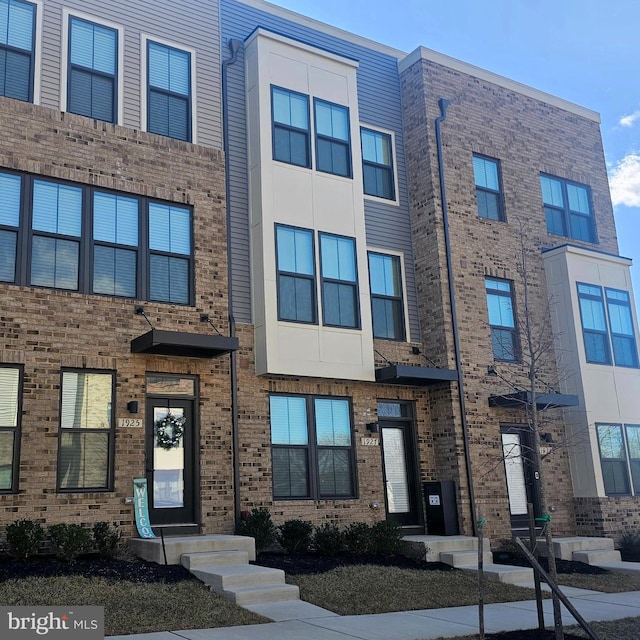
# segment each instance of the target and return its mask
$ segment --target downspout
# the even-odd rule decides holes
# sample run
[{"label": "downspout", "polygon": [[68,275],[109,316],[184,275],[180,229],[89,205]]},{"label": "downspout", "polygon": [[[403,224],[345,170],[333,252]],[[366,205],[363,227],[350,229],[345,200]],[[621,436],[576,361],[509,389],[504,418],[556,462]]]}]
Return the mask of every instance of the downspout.
[{"label": "downspout", "polygon": [[435,119],[435,126],[436,142],[443,221],[449,294],[453,332],[458,387],[466,471],[471,511],[473,535],[477,535],[477,525],[474,490],[469,447],[469,438],[466,414],[466,407],[459,335],[456,306],[455,289],[452,264],[447,202],[442,147],[441,124],[446,118],[446,110],[450,102],[444,98],[439,98],[438,103],[441,115]]},{"label": "downspout", "polygon": [[[231,216],[229,158],[229,127],[227,90],[228,86],[227,74],[229,66],[237,61],[239,51],[243,45],[242,41],[235,39],[230,39],[228,45],[232,56],[222,62],[222,105],[223,127],[223,148],[225,164],[226,236],[227,258],[227,283],[229,332],[231,337],[236,337],[236,325],[233,310],[232,280],[231,239]],[[230,352],[231,417],[232,423],[233,489],[234,493],[234,522],[238,522],[240,518],[241,507],[240,494],[240,472],[239,449],[238,416],[237,371],[237,352]]]}]

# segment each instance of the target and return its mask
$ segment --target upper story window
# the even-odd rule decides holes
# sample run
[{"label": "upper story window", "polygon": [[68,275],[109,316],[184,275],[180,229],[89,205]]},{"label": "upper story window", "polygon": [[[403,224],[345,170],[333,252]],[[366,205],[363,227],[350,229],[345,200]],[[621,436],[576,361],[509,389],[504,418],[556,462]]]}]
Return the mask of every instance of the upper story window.
[{"label": "upper story window", "polygon": [[117,80],[118,30],[70,15],[68,84],[67,93],[67,111],[97,119],[115,123],[117,119]]},{"label": "upper story window", "polygon": [[487,219],[503,221],[505,219],[504,212],[500,175],[500,165],[498,160],[476,155],[473,155],[473,163],[477,204],[479,217]]},{"label": "upper story window", "polygon": [[604,487],[606,495],[640,495],[640,425],[628,424],[596,424]]},{"label": "upper story window", "polygon": [[360,325],[358,302],[358,294],[357,273],[355,251],[355,239],[320,233],[320,249],[322,288],[323,321],[325,325],[349,328],[356,328]]},{"label": "upper story window", "polygon": [[615,289],[605,288],[605,294],[600,286],[578,283],[577,286],[586,361],[592,363],[610,365],[612,361],[612,352],[616,366],[638,367],[638,355],[629,296],[628,292]]},{"label": "upper story window", "polygon": [[192,214],[192,209],[80,185],[38,178],[25,174],[0,173],[0,280],[11,283],[184,304],[189,304],[193,300]]},{"label": "upper story window", "polygon": [[271,91],[272,100],[273,136],[273,159],[279,161],[304,167],[311,168],[309,112],[309,101],[308,96],[277,87],[272,86]]},{"label": "upper story window", "polygon": [[147,45],[148,84],[147,105],[147,131],[189,142],[192,137],[191,112],[191,54],[186,51],[148,40]]},{"label": "upper story window", "polygon": [[348,108],[320,100],[314,99],[316,138],[316,170],[347,177],[351,177],[351,159],[349,125],[349,113]]},{"label": "upper story window", "polygon": [[489,322],[491,330],[491,336],[494,359],[504,361],[517,361],[519,357],[519,346],[512,286],[509,281],[490,278],[486,278],[485,283]]},{"label": "upper story window", "polygon": [[392,142],[391,135],[365,128],[361,128],[361,135],[364,193],[368,195],[393,200],[395,199],[394,171],[393,163]]},{"label": "upper story window", "polygon": [[349,400],[340,398],[327,398],[308,396],[286,396],[272,395],[270,399],[273,487],[273,497],[277,499],[306,498],[324,499],[329,498],[349,498],[355,496],[354,452],[352,442],[351,408]]},{"label": "upper story window", "polygon": [[541,174],[540,178],[547,228],[548,232],[586,242],[596,242],[595,231],[588,187],[562,179]]},{"label": "upper story window", "polygon": [[374,338],[378,338],[398,340],[403,340],[405,336],[402,290],[402,282],[399,257],[379,253],[369,252],[368,256],[369,264],[369,271],[372,311],[373,331]]},{"label": "upper story window", "polygon": [[18,458],[20,435],[21,405],[22,393],[22,368],[14,365],[0,365],[0,492],[17,492],[18,486]]},{"label": "upper story window", "polygon": [[36,9],[34,4],[20,0],[0,0],[0,95],[25,101],[33,101],[35,23]]},{"label": "upper story window", "polygon": [[296,322],[311,323],[316,323],[316,298],[315,265],[313,234],[311,230],[276,225],[276,235],[278,294],[278,319]]},{"label": "upper story window", "polygon": [[62,375],[57,485],[59,491],[85,491],[108,490],[112,488],[113,481],[114,451],[114,374],[110,372],[64,371]]}]

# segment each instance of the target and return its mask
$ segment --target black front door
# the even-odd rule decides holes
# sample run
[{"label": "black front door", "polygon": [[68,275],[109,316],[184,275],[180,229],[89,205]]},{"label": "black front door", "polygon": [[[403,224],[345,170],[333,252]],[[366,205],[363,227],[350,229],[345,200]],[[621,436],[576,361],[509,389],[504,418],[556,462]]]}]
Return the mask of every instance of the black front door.
[{"label": "black front door", "polygon": [[528,503],[534,504],[536,516],[540,515],[539,511],[537,490],[539,475],[533,464],[531,433],[525,428],[514,426],[501,428],[501,437],[502,453],[504,462],[512,530],[515,534],[529,529]]},{"label": "black front door", "polygon": [[[421,515],[419,485],[417,477],[414,438],[414,424],[411,418],[411,406],[403,403],[385,403],[379,402],[378,407],[379,426],[381,442],[387,519],[400,526],[421,526]],[[398,411],[399,415],[395,418],[380,415]]]},{"label": "black front door", "polygon": [[149,495],[149,514],[152,525],[192,524],[196,522],[195,503],[196,490],[195,465],[195,440],[193,414],[193,401],[168,397],[147,398],[146,415],[146,472]]}]

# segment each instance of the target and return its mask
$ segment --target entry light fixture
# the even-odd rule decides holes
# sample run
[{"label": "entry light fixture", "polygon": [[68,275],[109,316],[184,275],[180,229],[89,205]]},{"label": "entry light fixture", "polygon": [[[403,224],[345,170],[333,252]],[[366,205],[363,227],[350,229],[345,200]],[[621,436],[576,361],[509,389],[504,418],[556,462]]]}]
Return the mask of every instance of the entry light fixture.
[{"label": "entry light fixture", "polygon": [[129,401],[126,406],[129,413],[135,414],[138,413],[139,408],[139,404],[137,400],[132,400],[134,401]]},{"label": "entry light fixture", "polygon": [[497,376],[498,374],[493,365],[489,365],[487,368],[487,375],[492,376]]},{"label": "entry light fixture", "polygon": [[366,427],[368,432],[374,433],[378,433],[379,427],[377,422],[369,422],[371,423],[366,423]]},{"label": "entry light fixture", "polygon": [[540,436],[541,440],[549,444],[554,442],[553,437],[551,433],[541,433]]}]

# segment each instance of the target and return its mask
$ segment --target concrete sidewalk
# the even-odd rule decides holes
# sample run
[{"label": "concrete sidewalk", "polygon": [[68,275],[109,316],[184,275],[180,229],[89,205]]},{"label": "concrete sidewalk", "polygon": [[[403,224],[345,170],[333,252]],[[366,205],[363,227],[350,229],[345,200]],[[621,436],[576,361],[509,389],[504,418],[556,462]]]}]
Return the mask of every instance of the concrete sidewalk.
[{"label": "concrete sidewalk", "polygon": [[[275,603],[271,605],[258,605],[253,610],[278,621],[266,624],[208,629],[111,636],[111,640],[366,640],[426,640],[441,637],[451,638],[477,633],[478,613],[477,606],[471,606],[354,616],[340,616],[301,601],[299,608],[288,603]],[[611,620],[640,615],[640,591],[612,594],[576,590],[570,595],[570,601],[587,621]],[[485,629],[487,633],[537,627],[537,612],[535,600],[485,605]],[[550,628],[553,624],[551,599],[544,601],[545,621]],[[575,624],[575,620],[563,606],[563,621],[565,625]]]}]

